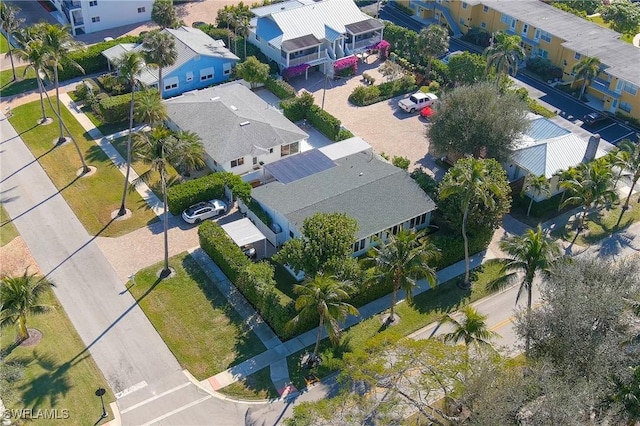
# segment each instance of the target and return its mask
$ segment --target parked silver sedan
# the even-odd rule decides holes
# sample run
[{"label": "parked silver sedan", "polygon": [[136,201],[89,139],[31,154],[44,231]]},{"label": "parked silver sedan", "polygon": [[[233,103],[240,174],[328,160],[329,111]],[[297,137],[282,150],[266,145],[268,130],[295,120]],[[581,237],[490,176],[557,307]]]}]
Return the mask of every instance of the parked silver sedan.
[{"label": "parked silver sedan", "polygon": [[226,203],[218,199],[197,203],[184,210],[181,217],[188,223],[192,224],[201,222],[204,220],[222,215],[227,212],[227,207]]}]

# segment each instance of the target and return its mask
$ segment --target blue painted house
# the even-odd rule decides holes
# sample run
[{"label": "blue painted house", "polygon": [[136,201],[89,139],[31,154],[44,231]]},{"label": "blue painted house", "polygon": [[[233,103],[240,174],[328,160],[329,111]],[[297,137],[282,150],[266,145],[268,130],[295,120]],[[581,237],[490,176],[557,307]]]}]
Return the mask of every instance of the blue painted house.
[{"label": "blue painted house", "polygon": [[[177,60],[173,65],[163,68],[162,97],[167,98],[179,95],[188,91],[204,88],[228,80],[231,75],[232,69],[240,59],[227,49],[222,41],[213,39],[199,29],[183,26],[176,29],[162,29],[174,38],[177,52]],[[111,69],[125,51],[142,51],[142,44],[120,44],[101,52],[109,61]],[[138,76],[138,80],[147,87],[158,87],[158,69],[148,65]]]}]

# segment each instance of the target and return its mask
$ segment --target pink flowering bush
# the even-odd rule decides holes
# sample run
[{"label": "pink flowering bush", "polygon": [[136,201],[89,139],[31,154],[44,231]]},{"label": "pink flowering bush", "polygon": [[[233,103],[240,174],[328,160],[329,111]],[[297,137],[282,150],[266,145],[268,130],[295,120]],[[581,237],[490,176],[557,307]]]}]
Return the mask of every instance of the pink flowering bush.
[{"label": "pink flowering bush", "polygon": [[338,71],[351,67],[353,68],[353,72],[356,73],[357,71],[357,65],[358,59],[354,56],[350,56],[348,57],[339,59],[333,63],[334,71]]},{"label": "pink flowering bush", "polygon": [[294,76],[304,73],[310,66],[309,64],[305,63],[299,65],[290,67],[284,69],[282,73],[283,78],[288,79]]}]

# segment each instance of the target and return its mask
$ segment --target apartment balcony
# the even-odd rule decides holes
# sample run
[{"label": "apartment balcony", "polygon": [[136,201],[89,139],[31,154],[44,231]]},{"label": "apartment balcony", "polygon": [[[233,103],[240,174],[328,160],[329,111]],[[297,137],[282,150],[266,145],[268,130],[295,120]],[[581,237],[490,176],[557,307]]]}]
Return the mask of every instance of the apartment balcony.
[{"label": "apartment balcony", "polygon": [[620,98],[621,94],[609,89],[609,83],[608,81],[597,78],[591,81],[590,87],[593,89],[610,96],[615,99]]},{"label": "apartment balcony", "polygon": [[81,1],[77,0],[64,0],[63,5],[63,7],[70,11],[73,10],[82,8]]},{"label": "apartment balcony", "polygon": [[319,52],[298,57],[294,58],[290,58],[287,65],[286,59],[283,64],[286,67],[297,66],[306,63],[310,65],[314,65],[314,63],[319,63],[327,58],[326,49],[321,49]]},{"label": "apartment balcony", "polygon": [[345,43],[345,48],[353,53],[357,53],[365,49],[369,46],[371,46],[381,41],[380,35],[378,35],[367,39],[361,40],[354,43]]}]

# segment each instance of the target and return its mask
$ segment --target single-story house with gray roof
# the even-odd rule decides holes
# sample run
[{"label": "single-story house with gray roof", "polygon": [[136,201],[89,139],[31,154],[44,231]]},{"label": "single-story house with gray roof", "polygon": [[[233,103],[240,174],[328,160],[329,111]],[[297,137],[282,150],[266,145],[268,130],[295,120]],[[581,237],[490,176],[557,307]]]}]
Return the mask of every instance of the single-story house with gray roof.
[{"label": "single-story house with gray roof", "polygon": [[222,85],[186,93],[164,101],[168,115],[167,126],[175,130],[192,131],[199,135],[202,140],[206,153],[206,163],[211,170],[230,172],[251,180],[248,176],[255,171],[259,171],[265,165],[285,157],[299,153],[301,143],[307,139],[308,135],[284,116],[280,111],[267,103],[240,82],[231,82]]},{"label": "single-story house with gray roof", "polygon": [[[430,224],[431,214],[436,208],[434,201],[422,190],[406,171],[394,166],[375,155],[370,148],[358,151],[334,149],[337,144],[361,143],[359,137],[329,145],[327,155],[322,152],[323,148],[306,152],[299,156],[283,160],[289,163],[285,170],[285,183],[279,180],[277,162],[266,169],[275,169],[275,180],[253,189],[252,196],[271,217],[279,235],[278,246],[290,238],[300,237],[303,223],[305,219],[321,212],[328,213],[337,212],[344,213],[358,221],[358,229],[353,246],[353,256],[364,254],[375,242],[377,237],[383,239],[388,233],[396,233],[401,229],[422,229]],[[320,171],[314,170],[313,164],[324,163]],[[340,151],[346,155],[341,156]]]},{"label": "single-story house with gray roof", "polygon": [[[197,28],[183,26],[176,29],[167,28],[162,31],[171,35],[175,42],[177,57],[175,64],[163,68],[163,87],[161,92],[163,98],[175,96],[188,91],[204,88],[228,80],[231,75],[232,69],[240,59],[229,51],[221,40],[215,40]],[[122,56],[124,52],[131,51],[143,52],[142,44],[133,44],[127,43],[114,46],[102,52],[108,61],[110,70]],[[148,87],[158,87],[159,76],[157,67],[145,66],[138,76],[138,81]]]}]

